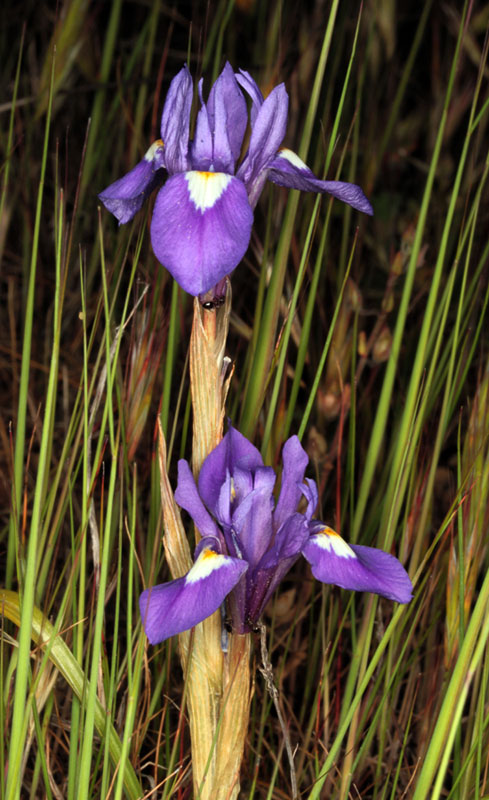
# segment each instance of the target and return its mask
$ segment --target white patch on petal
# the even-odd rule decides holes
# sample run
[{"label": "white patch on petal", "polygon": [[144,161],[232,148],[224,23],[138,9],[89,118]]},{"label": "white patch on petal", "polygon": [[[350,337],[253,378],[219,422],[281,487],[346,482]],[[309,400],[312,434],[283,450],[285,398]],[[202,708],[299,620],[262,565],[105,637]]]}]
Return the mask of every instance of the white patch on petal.
[{"label": "white patch on petal", "polygon": [[153,143],[147,151],[144,156],[144,160],[151,162],[153,161],[158,150],[164,148],[164,144],[162,139],[158,139]]},{"label": "white patch on petal", "polygon": [[190,198],[196,208],[203,213],[214,206],[215,204],[223,194],[233,177],[225,173],[215,172],[190,171],[184,174],[188,185]]},{"label": "white patch on petal", "polygon": [[208,577],[213,572],[220,569],[226,562],[226,557],[216,553],[209,549],[203,549],[197,560],[188,573],[185,580],[185,584],[191,584],[202,580]]},{"label": "white patch on petal", "polygon": [[313,536],[315,543],[322,549],[332,552],[337,556],[341,558],[356,559],[357,557],[351,547],[332,529],[326,526],[323,530]]},{"label": "white patch on petal", "polygon": [[279,158],[283,158],[289,162],[292,165],[299,169],[303,170],[310,171],[306,164],[302,161],[298,155],[289,149],[283,147],[277,154]]}]

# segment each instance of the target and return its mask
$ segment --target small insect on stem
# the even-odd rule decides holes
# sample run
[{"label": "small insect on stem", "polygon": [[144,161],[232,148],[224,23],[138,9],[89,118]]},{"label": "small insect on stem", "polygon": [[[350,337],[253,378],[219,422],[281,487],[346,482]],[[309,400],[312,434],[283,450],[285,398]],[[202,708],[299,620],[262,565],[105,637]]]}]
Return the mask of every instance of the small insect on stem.
[{"label": "small insect on stem", "polygon": [[213,299],[203,302],[202,305],[203,309],[207,311],[212,311],[216,310],[224,304],[225,298],[223,297],[213,297]]}]

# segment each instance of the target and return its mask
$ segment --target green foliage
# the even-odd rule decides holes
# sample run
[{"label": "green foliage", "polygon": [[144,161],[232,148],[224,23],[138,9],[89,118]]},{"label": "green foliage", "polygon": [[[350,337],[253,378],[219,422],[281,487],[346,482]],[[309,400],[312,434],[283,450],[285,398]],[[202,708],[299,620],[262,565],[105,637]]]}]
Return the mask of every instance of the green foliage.
[{"label": "green foliage", "polygon": [[[257,208],[249,253],[233,275],[233,309],[227,353],[236,364],[228,400],[229,415],[276,466],[284,439],[298,432],[311,457],[311,475],[320,485],[320,515],[350,540],[389,549],[403,561],[415,583],[415,598],[408,607],[315,584],[306,565],[298,563],[266,612],[270,652],[293,747],[300,797],[482,800],[489,795],[487,764],[489,716],[488,530],[489,514],[488,166],[487,5],[391,4],[220,2],[185,4],[66,1],[60,4],[13,4],[0,33],[4,51],[0,185],[0,341],[2,516],[0,759],[1,798],[189,797],[191,783],[185,685],[173,642],[147,648],[136,602],[142,587],[169,578],[164,559],[155,430],[159,414],[167,437],[170,475],[174,478],[177,457],[190,455],[188,349],[193,306],[151,254],[147,210],[121,229],[97,204],[96,193],[129,169],[158,135],[159,117],[169,81],[185,60],[207,87],[226,59],[252,73],[265,92],[284,79],[291,97],[287,143],[319,173],[359,183],[372,201],[376,216],[369,220],[337,202],[268,186]],[[256,677],[242,778],[242,798],[283,798],[291,795],[281,730],[261,676]]]}]

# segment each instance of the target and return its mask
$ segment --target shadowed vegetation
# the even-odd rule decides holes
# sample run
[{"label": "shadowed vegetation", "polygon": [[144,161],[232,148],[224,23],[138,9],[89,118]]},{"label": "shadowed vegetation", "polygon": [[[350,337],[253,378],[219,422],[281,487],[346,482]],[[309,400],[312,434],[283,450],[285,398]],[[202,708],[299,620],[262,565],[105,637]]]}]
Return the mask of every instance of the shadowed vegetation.
[{"label": "shadowed vegetation", "polygon": [[[317,174],[360,184],[373,204],[373,219],[330,199],[268,185],[259,201],[248,255],[232,275],[233,306],[227,352],[235,365],[226,407],[231,421],[261,449],[265,462],[277,467],[284,439],[297,432],[310,456],[309,472],[320,488],[319,514],[351,542],[381,547],[399,557],[414,581],[414,600],[406,606],[316,583],[305,561],[298,561],[265,613],[269,654],[293,748],[300,798],[482,800],[489,797],[489,503],[489,346],[487,318],[489,253],[488,128],[489,109],[487,47],[488,4],[391,2],[239,2],[181,3],[71,0],[52,5],[41,0],[4,6],[0,31],[2,58],[0,213],[0,501],[1,607],[0,784],[3,798],[190,798],[192,789],[185,684],[173,641],[148,647],[136,603],[141,589],[170,578],[164,556],[156,429],[158,415],[167,438],[169,475],[175,486],[177,458],[191,455],[188,349],[193,304],[151,253],[148,206],[124,227],[98,206],[97,193],[133,167],[158,135],[162,105],[170,81],[185,61],[207,91],[226,60],[252,73],[265,94],[283,80],[291,97],[286,141]],[[257,800],[290,798],[290,779],[282,732],[262,674],[256,673],[239,796]],[[258,639],[251,657],[261,663]]]}]

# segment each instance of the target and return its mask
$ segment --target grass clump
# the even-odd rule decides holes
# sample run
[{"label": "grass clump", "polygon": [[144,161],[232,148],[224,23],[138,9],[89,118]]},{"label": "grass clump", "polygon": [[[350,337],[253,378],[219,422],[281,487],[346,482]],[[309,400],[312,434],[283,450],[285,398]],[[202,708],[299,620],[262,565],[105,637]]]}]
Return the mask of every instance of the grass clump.
[{"label": "grass clump", "polygon": [[[371,595],[353,595],[314,582],[306,564],[298,562],[267,610],[268,643],[281,705],[293,747],[299,795],[303,798],[443,798],[481,800],[488,795],[488,604],[489,356],[487,330],[488,276],[488,111],[486,30],[489,6],[453,3],[358,5],[272,3],[165,4],[76,1],[56,11],[47,3],[12,6],[0,33],[3,46],[0,223],[1,521],[2,607],[0,729],[2,798],[190,797],[191,789],[185,677],[180,670],[174,642],[147,648],[136,602],[142,588],[169,577],[161,542],[163,529],[156,436],[159,419],[167,439],[169,477],[174,484],[177,457],[189,457],[191,445],[188,352],[193,305],[156,260],[150,246],[147,210],[120,229],[98,206],[97,193],[133,166],[158,134],[159,113],[170,80],[186,60],[194,77],[215,78],[225,60],[252,73],[265,92],[284,79],[291,98],[287,140],[317,173],[361,184],[375,208],[371,220],[334,201],[268,186],[257,207],[250,249],[233,276],[233,307],[227,352],[235,364],[226,407],[233,422],[261,448],[266,463],[276,466],[284,439],[297,432],[311,457],[310,474],[320,486],[320,514],[352,541],[381,547],[398,555],[414,581],[413,603],[397,608]],[[283,798],[291,795],[283,736],[263,678],[256,674],[241,782],[242,798]]]}]

